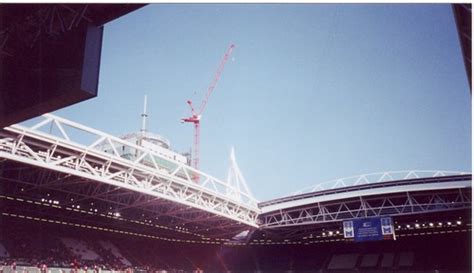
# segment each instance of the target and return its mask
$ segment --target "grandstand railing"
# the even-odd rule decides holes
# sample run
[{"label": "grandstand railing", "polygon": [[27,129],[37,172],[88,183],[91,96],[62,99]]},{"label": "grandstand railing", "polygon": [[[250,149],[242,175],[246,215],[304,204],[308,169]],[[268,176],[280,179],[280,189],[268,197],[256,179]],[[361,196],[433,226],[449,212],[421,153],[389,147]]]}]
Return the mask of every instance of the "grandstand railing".
[{"label": "grandstand railing", "polygon": [[[156,153],[134,144],[92,128],[47,113],[31,125],[17,124],[4,128],[0,133],[0,158],[8,159],[86,178],[158,197],[213,213],[255,227],[258,212],[257,201],[249,192],[245,192],[207,174],[178,161],[163,157]],[[135,156],[131,158],[121,155],[119,149],[130,150],[134,152]],[[102,148],[105,146],[112,148],[107,151]],[[197,176],[201,178],[197,184],[195,180]]]}]

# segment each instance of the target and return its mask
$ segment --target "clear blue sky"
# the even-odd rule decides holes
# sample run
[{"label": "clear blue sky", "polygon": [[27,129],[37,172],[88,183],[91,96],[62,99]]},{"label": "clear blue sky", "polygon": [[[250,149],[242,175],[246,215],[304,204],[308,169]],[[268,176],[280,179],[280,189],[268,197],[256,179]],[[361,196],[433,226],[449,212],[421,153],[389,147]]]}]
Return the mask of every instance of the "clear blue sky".
[{"label": "clear blue sky", "polygon": [[189,124],[181,124],[180,119],[190,114],[185,102],[189,98],[199,104],[228,45],[235,42],[236,48],[209,103],[201,123],[201,170],[224,180],[228,165],[230,148],[235,145],[237,161],[254,195],[260,200],[283,196],[326,180],[371,172],[414,169],[471,170],[471,99],[451,6],[446,4],[357,4],[353,5],[303,4],[298,5],[242,4],[152,4],[105,25],[98,97],[58,111],[56,114],[115,135],[139,130],[143,95],[148,94],[150,119],[148,128],[169,138],[174,150],[187,152],[193,144],[193,127]]}]

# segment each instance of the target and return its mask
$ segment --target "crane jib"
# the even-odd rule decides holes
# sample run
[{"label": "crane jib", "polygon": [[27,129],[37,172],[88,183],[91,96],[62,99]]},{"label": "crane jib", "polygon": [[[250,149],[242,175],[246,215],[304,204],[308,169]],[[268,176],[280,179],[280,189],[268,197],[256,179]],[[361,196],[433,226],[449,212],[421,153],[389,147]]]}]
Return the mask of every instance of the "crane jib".
[{"label": "crane jib", "polygon": [[[187,103],[191,110],[191,117],[181,119],[182,122],[194,123],[194,129],[195,127],[194,136],[194,147],[193,152],[192,167],[199,171],[199,154],[200,132],[200,120],[201,116],[205,109],[210,96],[215,88],[217,84],[224,69],[225,65],[235,46],[233,43],[228,48],[223,57],[216,72],[215,76],[212,81],[208,88],[206,95],[203,100],[199,109],[199,112],[196,113],[191,100],[188,100]],[[199,174],[195,174],[193,180],[197,183],[199,183]]]}]

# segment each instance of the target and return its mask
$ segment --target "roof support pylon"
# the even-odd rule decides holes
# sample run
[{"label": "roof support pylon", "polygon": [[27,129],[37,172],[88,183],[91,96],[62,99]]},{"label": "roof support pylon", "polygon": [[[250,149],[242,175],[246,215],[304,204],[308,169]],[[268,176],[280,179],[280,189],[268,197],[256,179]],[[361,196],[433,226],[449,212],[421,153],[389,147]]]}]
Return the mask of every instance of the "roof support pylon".
[{"label": "roof support pylon", "polygon": [[245,179],[242,174],[238,165],[235,158],[235,153],[233,145],[231,148],[230,157],[230,163],[227,175],[227,177],[226,181],[230,187],[235,189],[233,193],[230,192],[227,194],[234,195],[233,197],[239,199],[237,200],[241,200],[241,197],[239,193],[243,192],[244,193],[248,195],[253,197],[253,196],[248,187]]}]

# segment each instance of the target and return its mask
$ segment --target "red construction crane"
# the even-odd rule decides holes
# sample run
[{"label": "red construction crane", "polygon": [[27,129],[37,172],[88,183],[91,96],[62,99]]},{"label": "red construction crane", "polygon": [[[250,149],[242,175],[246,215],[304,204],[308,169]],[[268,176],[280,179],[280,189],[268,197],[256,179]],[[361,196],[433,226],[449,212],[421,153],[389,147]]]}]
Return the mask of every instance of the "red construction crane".
[{"label": "red construction crane", "polygon": [[[195,124],[194,125],[195,130],[194,135],[194,145],[192,163],[192,167],[198,170],[199,168],[199,156],[200,134],[200,121],[210,96],[215,88],[224,68],[227,61],[232,52],[236,45],[231,44],[227,50],[217,70],[214,78],[208,88],[207,93],[202,102],[198,112],[196,112],[192,104],[192,100],[188,100],[187,103],[191,110],[192,115],[190,117],[181,119],[182,123],[186,122]],[[199,182],[199,175],[197,173],[193,178],[194,182]]]}]

